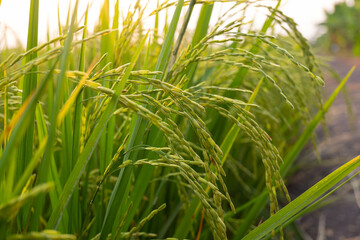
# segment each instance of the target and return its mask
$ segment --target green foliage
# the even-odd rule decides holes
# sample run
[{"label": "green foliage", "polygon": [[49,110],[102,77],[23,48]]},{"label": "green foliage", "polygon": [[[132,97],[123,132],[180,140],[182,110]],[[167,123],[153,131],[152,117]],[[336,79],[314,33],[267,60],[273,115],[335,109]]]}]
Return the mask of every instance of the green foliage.
[{"label": "green foliage", "polygon": [[[346,81],[342,82],[329,100],[323,106],[319,92],[323,82],[314,57],[307,42],[297,30],[294,21],[280,12],[280,0],[273,9],[250,1],[233,1],[233,5],[213,26],[209,24],[215,4],[211,1],[182,1],[160,3],[149,18],[139,1],[135,2],[120,22],[119,0],[112,15],[109,1],[105,1],[100,11],[100,21],[94,33],[89,33],[87,27],[88,8],[83,19],[77,16],[77,1],[74,9],[69,9],[67,25],[59,28],[59,36],[42,44],[36,38],[38,1],[33,0],[30,16],[28,46],[25,52],[17,52],[13,49],[5,49],[0,57],[0,116],[1,120],[0,183],[0,212],[7,216],[0,215],[0,239],[141,239],[145,238],[240,239],[249,233],[248,238],[265,236],[293,219],[309,202],[302,202],[303,198],[315,199],[343,178],[358,161],[345,166],[321,182],[322,190],[312,189],[280,210],[282,203],[290,201],[285,184],[284,177]],[[260,31],[251,28],[251,23],[244,19],[250,6],[260,8],[269,15]],[[189,25],[197,4],[201,6],[200,14],[193,32]],[[274,36],[269,34],[275,25],[280,25],[288,36]],[[165,12],[172,17],[162,30],[158,28]],[[261,218],[273,215],[263,226],[251,231]],[[154,19],[154,27],[149,30],[143,28],[143,22]],[[301,201],[301,207],[292,207]]]},{"label": "green foliage", "polygon": [[360,0],[355,0],[354,6],[349,5],[345,2],[335,4],[333,12],[326,12],[326,20],[320,24],[326,28],[326,33],[318,38],[318,44],[326,45],[329,50],[334,51],[351,52],[356,55],[360,55],[360,27],[358,23],[360,20]]}]

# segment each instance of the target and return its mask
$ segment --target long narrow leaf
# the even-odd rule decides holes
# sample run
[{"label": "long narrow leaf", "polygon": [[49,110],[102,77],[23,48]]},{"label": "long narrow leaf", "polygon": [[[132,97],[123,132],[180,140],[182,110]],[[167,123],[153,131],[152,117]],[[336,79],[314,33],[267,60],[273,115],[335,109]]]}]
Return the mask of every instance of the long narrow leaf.
[{"label": "long narrow leaf", "polygon": [[272,216],[267,220],[244,237],[243,240],[255,240],[260,239],[265,236],[272,231],[277,227],[284,223],[298,213],[304,208],[310,204],[337,184],[360,165],[360,156],[357,157],[340,167],[320,181],[298,197],[291,202]]}]

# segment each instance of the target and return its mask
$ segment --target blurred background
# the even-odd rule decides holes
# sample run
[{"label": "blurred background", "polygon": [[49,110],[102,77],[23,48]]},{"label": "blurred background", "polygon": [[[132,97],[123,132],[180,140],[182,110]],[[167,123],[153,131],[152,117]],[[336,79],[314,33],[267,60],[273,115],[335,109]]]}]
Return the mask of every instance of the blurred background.
[{"label": "blurred background", "polygon": [[[318,25],[325,22],[327,16],[326,12],[333,12],[336,4],[342,3],[347,6],[354,6],[354,0],[304,0],[300,1],[292,0],[282,1],[282,11],[289,16],[293,18],[298,25],[299,29],[306,38],[313,41],[325,32],[325,28]],[[24,45],[26,41],[28,24],[28,16],[30,4],[29,0],[3,0],[0,10],[0,28],[2,32],[6,32],[6,37],[1,39],[1,45],[5,44],[5,39],[10,46],[20,42]],[[39,30],[40,39],[45,40],[48,27],[52,33],[56,35],[58,31],[58,23],[55,17],[50,17],[58,15],[59,8],[59,17],[62,24],[65,24],[67,20],[67,14],[69,6],[74,4],[75,1],[67,0],[44,0],[40,1]],[[99,19],[98,12],[102,5],[102,0],[79,0],[79,13],[83,13],[89,3],[90,6],[89,17],[89,30],[93,29]],[[120,1],[120,7],[123,13],[127,11],[132,1]],[[219,15],[226,9],[226,4],[221,7],[215,7],[214,15]],[[148,9],[155,9],[157,1],[153,0],[148,2]],[[349,14],[341,7],[337,10],[336,14]],[[259,15],[257,23],[261,24],[264,16]],[[262,1],[262,4],[274,4],[274,1]],[[343,21],[351,20],[351,16],[346,16]],[[110,6],[114,6],[115,0],[111,0]],[[196,19],[196,13],[192,18]],[[214,4],[220,6],[219,2]],[[142,1],[144,4],[148,1]],[[110,9],[111,13],[115,11]],[[17,14],[12,13],[17,12]]]}]

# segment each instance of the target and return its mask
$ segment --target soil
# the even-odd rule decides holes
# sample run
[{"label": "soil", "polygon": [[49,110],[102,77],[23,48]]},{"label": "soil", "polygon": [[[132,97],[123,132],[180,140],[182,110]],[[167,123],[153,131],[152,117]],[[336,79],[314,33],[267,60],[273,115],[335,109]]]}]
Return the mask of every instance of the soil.
[{"label": "soil", "polygon": [[[337,56],[332,60],[331,64],[341,77],[344,77],[354,64],[359,66],[354,72],[347,83],[347,94],[352,106],[352,117],[349,113],[346,101],[344,95],[340,94],[335,101],[332,107],[326,115],[326,120],[328,131],[325,135],[323,126],[317,129],[318,136],[317,147],[318,152],[321,157],[321,162],[318,161],[314,150],[303,153],[299,162],[302,167],[296,174],[291,177],[288,183],[288,187],[293,199],[295,198],[321,179],[346,162],[360,154],[360,59],[351,57]],[[321,208],[306,214],[296,221],[305,239],[332,240],[360,240],[360,176],[356,176],[354,179],[347,183],[333,194],[328,204]],[[329,96],[336,87],[338,83],[332,76],[325,76],[325,95]]]}]

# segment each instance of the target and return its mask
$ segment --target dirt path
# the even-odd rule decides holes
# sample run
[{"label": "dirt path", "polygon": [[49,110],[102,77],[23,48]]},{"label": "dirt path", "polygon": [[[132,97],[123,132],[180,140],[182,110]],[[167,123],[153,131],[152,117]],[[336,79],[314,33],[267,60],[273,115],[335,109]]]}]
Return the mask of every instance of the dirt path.
[{"label": "dirt path", "polygon": [[[340,57],[336,57],[331,64],[342,78],[344,77],[354,64],[359,67],[354,72],[349,80],[347,85],[349,96],[353,110],[354,120],[348,115],[346,102],[343,95],[339,95],[326,117],[329,131],[328,137],[325,137],[321,129],[318,129],[319,134],[318,149],[320,155],[323,160],[319,165],[313,152],[305,153],[302,158],[303,166],[299,172],[292,177],[288,184],[291,193],[293,197],[297,196],[341,165],[360,154],[360,59]],[[304,234],[306,239],[333,240],[360,240],[360,177],[358,176],[336,192],[332,198],[335,201],[318,210],[301,217],[298,221],[300,227]],[[336,88],[337,81],[328,76],[324,78],[326,83],[325,91],[327,96]]]}]

